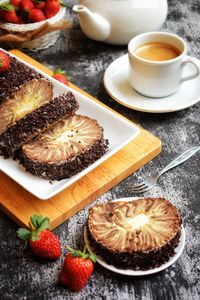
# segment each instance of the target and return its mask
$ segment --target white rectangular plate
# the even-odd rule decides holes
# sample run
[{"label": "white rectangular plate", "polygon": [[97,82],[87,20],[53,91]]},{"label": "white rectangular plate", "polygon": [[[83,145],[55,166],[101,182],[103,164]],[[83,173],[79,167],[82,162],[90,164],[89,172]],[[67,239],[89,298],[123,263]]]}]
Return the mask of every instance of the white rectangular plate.
[{"label": "white rectangular plate", "polygon": [[52,82],[54,86],[54,97],[68,91],[72,91],[79,103],[80,107],[77,113],[79,114],[86,115],[97,120],[104,129],[104,135],[109,141],[109,151],[103,156],[84,170],[70,178],[51,183],[47,180],[35,176],[25,171],[24,167],[12,159],[5,159],[0,156],[0,169],[28,191],[40,199],[47,200],[68,187],[89,172],[98,166],[122,148],[137,136],[140,132],[139,128],[105,107],[71,88],[64,85],[33,66],[17,58],[25,64],[30,66]]}]

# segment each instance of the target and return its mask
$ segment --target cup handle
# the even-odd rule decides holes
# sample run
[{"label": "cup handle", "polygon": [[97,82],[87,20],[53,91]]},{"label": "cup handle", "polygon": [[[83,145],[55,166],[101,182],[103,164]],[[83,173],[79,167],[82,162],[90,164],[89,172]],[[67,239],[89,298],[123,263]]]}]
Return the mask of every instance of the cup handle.
[{"label": "cup handle", "polygon": [[193,61],[191,57],[186,57],[181,66],[181,68],[185,67],[185,65],[190,64],[191,64],[195,67],[196,71],[194,74],[186,75],[188,76],[183,76],[181,79],[181,83],[185,82],[186,81],[191,80],[197,77],[198,75],[199,77],[200,71],[199,66]]}]

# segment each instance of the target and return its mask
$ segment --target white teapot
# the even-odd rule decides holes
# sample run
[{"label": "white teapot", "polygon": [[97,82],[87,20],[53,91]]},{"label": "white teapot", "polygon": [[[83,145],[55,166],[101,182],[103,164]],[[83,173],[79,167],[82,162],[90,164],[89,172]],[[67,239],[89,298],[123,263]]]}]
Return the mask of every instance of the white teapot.
[{"label": "white teapot", "polygon": [[166,18],[168,9],[167,0],[79,0],[79,4],[73,7],[73,11],[78,14],[81,28],[85,35],[92,39],[112,44],[127,44],[131,38],[140,33],[159,30]]}]

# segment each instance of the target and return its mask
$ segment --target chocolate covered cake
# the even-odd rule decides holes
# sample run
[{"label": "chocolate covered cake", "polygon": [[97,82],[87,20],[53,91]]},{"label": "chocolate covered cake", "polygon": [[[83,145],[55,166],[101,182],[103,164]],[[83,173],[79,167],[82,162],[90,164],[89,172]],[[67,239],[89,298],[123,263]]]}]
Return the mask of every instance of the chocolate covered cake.
[{"label": "chocolate covered cake", "polygon": [[46,129],[51,125],[65,117],[74,113],[78,108],[78,104],[71,92],[67,93],[52,100],[53,91],[53,87],[51,82],[43,77],[32,69],[14,58],[10,56],[10,68],[5,72],[0,74],[0,154],[2,154],[6,157],[13,156],[17,150],[25,143]]},{"label": "chocolate covered cake", "polygon": [[28,143],[24,144],[19,154],[19,159],[26,169],[28,171],[37,176],[50,180],[59,180],[70,177],[81,171],[101,157],[108,149],[108,143],[103,136],[103,129],[97,122],[97,121],[88,117],[79,115],[75,115],[68,118],[63,119],[50,129],[45,132]]},{"label": "chocolate covered cake", "polygon": [[96,205],[90,209],[87,225],[87,234],[95,253],[99,254],[107,263],[119,268],[138,270],[145,270],[158,267],[169,260],[175,253],[175,249],[178,244],[181,231],[181,218],[176,207],[168,201],[162,198],[148,198],[128,202],[124,201],[104,203]]},{"label": "chocolate covered cake", "polygon": [[14,96],[16,92],[17,91],[25,84],[29,82],[34,79],[39,79],[43,78],[44,79],[42,75],[38,73],[33,69],[15,58],[6,53],[9,56],[10,60],[10,65],[7,71],[2,73],[0,73],[0,104],[1,104]]},{"label": "chocolate covered cake", "polygon": [[40,74],[36,73],[33,69],[27,66],[13,57],[10,56],[10,65],[7,71],[0,73],[0,149],[0,153],[7,157],[13,154],[21,145],[35,134],[34,130],[32,130],[32,136],[26,131],[28,122],[30,127],[35,125],[30,123],[31,120],[30,115],[37,109],[48,102],[52,99],[53,89],[51,82],[46,79]]}]

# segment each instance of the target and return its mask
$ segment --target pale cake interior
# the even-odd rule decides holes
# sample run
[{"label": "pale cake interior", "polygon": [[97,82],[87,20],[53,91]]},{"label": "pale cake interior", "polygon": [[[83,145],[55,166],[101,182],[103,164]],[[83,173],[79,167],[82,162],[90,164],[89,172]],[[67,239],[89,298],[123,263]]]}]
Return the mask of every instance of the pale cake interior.
[{"label": "pale cake interior", "polygon": [[99,204],[93,207],[90,211],[88,222],[88,226],[90,233],[96,242],[100,243],[103,246],[112,251],[123,252],[132,252],[145,251],[160,248],[175,237],[180,228],[181,221],[180,216],[175,206],[165,199],[159,198],[151,198],[147,199],[143,199],[127,202],[123,201],[117,202],[112,202],[104,204]]},{"label": "pale cake interior", "polygon": [[27,144],[23,145],[22,150],[23,152],[29,159],[46,163],[60,163],[66,161],[87,150],[102,138],[102,129],[96,120],[88,118],[89,117],[79,115],[75,115],[64,119],[60,121],[54,126],[46,131],[37,138]]}]

